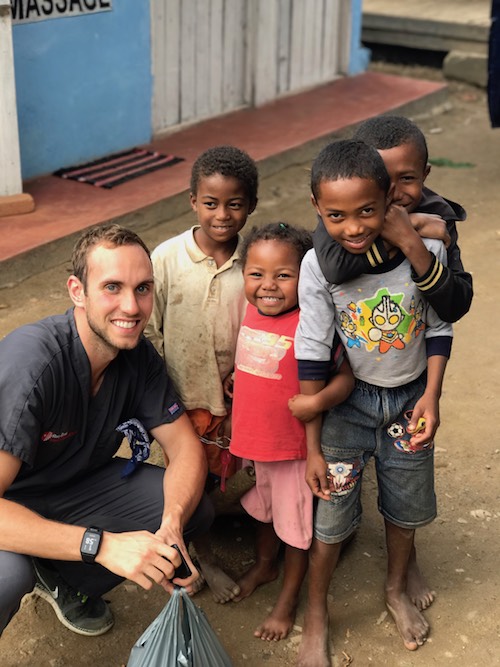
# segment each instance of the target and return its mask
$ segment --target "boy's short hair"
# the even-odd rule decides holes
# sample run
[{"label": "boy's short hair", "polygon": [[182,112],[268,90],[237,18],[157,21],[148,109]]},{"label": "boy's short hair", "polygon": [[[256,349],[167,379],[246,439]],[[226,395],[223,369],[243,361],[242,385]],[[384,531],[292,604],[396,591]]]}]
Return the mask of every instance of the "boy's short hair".
[{"label": "boy's short hair", "polygon": [[240,261],[243,267],[245,266],[249,250],[251,246],[260,241],[266,241],[273,240],[289,244],[297,251],[299,262],[300,263],[307,251],[313,247],[311,233],[304,228],[293,226],[285,222],[269,223],[261,227],[254,226],[244,239],[240,253]]},{"label": "boy's short hair", "polygon": [[225,177],[232,177],[238,180],[244,187],[251,207],[257,203],[258,180],[258,170],[255,162],[246,152],[236,147],[228,145],[223,145],[210,148],[201,154],[194,163],[192,168],[190,185],[191,193],[195,196],[200,178],[219,174]]},{"label": "boy's short hair", "polygon": [[325,181],[333,181],[351,179],[355,177],[374,181],[386,195],[389,191],[390,185],[390,179],[383,161],[376,149],[361,141],[349,140],[339,140],[324,147],[313,162],[311,172],[311,188],[314,198],[318,201],[320,184]]},{"label": "boy's short hair", "polygon": [[417,148],[422,158],[424,170],[428,161],[428,149],[426,140],[424,134],[416,124],[404,116],[382,115],[368,119],[359,126],[353,135],[353,139],[364,142],[378,150],[385,150],[397,147],[411,142]]},{"label": "boy's short hair", "polygon": [[115,223],[108,223],[103,225],[96,225],[89,228],[85,231],[77,241],[73,249],[71,260],[72,264],[72,274],[76,276],[86,289],[87,269],[87,262],[90,251],[97,245],[102,245],[115,247],[129,245],[140,245],[150,258],[150,252],[148,248],[141,238],[133,231]]}]

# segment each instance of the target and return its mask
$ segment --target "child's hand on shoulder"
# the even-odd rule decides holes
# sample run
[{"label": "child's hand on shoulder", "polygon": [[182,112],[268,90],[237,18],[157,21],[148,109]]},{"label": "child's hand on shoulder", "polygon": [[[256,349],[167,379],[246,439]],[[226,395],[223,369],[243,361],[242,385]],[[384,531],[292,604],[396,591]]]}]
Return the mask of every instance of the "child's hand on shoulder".
[{"label": "child's hand on shoulder", "polygon": [[422,213],[416,212],[409,215],[411,223],[421,237],[442,240],[447,248],[450,246],[451,239],[446,226],[446,222],[438,214]]},{"label": "child's hand on shoulder", "polygon": [[288,406],[293,416],[301,421],[306,422],[312,421],[321,411],[317,405],[317,394],[308,395],[304,394],[298,394],[289,399]]}]

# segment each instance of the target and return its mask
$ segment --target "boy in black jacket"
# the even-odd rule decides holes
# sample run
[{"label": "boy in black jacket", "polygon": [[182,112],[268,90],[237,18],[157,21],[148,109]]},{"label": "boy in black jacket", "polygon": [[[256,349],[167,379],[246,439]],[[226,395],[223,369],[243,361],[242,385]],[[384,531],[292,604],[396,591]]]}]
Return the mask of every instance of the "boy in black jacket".
[{"label": "boy in black jacket", "polygon": [[[389,209],[382,235],[393,245],[400,247],[413,265],[412,278],[441,319],[448,322],[455,322],[469,311],[473,295],[472,276],[464,270],[461,260],[455,221],[464,221],[467,215],[461,206],[440,196],[423,185],[430,171],[426,140],[420,129],[409,119],[399,116],[378,116],[365,121],[355,132],[353,139],[362,141],[376,148],[382,157],[390,177],[393,190],[393,206],[404,208],[415,231],[422,236],[439,237],[449,243],[447,251],[448,267],[442,265],[432,253],[422,251],[422,244],[414,244],[420,250],[413,254],[411,243],[404,248],[400,245],[411,242],[411,234],[404,233],[394,225],[395,218]],[[345,250],[328,235],[323,223],[320,218],[313,236],[314,246],[321,269],[327,279],[333,283],[342,283],[352,279],[369,269],[383,264],[388,258],[383,240],[380,236],[365,255],[353,255]]]}]

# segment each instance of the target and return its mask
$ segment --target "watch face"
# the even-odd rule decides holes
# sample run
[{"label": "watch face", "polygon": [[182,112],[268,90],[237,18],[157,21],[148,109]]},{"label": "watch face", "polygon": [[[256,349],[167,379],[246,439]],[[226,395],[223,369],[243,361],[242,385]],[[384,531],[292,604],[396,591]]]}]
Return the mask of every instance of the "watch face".
[{"label": "watch face", "polygon": [[99,545],[100,539],[100,535],[94,535],[86,533],[81,546],[81,552],[92,555],[96,554]]}]

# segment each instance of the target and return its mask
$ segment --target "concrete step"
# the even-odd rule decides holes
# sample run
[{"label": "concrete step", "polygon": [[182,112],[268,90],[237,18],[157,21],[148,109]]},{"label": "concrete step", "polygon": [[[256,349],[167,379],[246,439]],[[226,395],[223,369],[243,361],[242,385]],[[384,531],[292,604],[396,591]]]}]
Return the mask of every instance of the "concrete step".
[{"label": "concrete step", "polygon": [[414,0],[364,0],[363,9],[363,24],[362,37],[365,42],[447,52],[454,50],[466,52],[486,53],[490,26],[490,4],[489,0]]},{"label": "concrete step", "polygon": [[445,76],[484,87],[487,80],[487,61],[490,20],[490,4],[489,0],[406,0],[364,0],[363,11],[362,40],[366,44],[400,47],[446,53],[443,68]]},{"label": "concrete step", "polygon": [[389,17],[378,14],[364,13],[362,35],[363,42],[400,46],[410,48],[448,52],[454,50],[468,51],[486,54],[489,29],[483,26],[465,25],[448,22],[438,22],[425,19],[398,17]]}]

